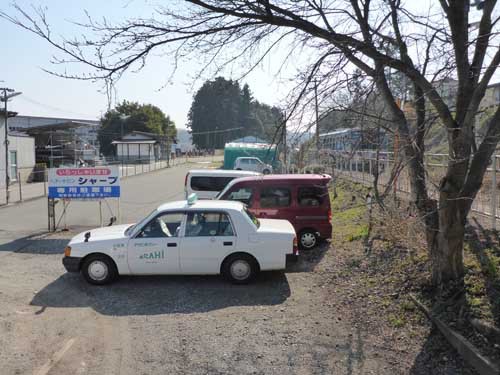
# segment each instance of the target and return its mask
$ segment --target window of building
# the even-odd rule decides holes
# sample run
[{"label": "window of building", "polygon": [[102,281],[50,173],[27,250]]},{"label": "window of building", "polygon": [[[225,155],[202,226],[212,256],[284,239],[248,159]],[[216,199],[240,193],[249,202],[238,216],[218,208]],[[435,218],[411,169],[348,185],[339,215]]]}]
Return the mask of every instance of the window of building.
[{"label": "window of building", "polygon": [[9,158],[10,162],[10,179],[13,180],[17,180],[18,174],[18,168],[17,155],[17,151],[11,151],[9,152],[10,156]]},{"label": "window of building", "polygon": [[291,193],[288,188],[272,187],[268,188],[262,188],[260,195],[260,205],[262,208],[281,207],[286,207],[290,205],[291,199]]}]

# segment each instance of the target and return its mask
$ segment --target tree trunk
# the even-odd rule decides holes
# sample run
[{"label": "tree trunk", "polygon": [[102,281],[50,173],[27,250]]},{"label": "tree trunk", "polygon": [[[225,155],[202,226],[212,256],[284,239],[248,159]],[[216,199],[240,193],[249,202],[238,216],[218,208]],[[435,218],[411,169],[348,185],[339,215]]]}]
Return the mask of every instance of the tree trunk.
[{"label": "tree trunk", "polygon": [[462,280],[464,274],[463,259],[463,250],[466,218],[463,214],[464,210],[460,201],[455,199],[450,199],[450,194],[446,191],[440,191],[440,198],[439,209],[437,206],[437,202],[433,201],[434,205],[437,210],[433,210],[426,222],[426,228],[427,244],[430,251],[432,266],[432,284],[436,286],[444,284],[450,281],[458,281]]}]

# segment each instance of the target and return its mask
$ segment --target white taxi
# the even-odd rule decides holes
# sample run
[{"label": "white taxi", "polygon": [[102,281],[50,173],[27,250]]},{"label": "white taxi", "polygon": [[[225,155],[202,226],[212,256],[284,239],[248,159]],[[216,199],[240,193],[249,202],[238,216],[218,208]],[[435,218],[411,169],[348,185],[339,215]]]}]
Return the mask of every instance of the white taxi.
[{"label": "white taxi", "polygon": [[89,283],[99,285],[111,282],[119,275],[167,275],[221,274],[231,282],[241,284],[250,282],[259,271],[285,269],[287,255],[297,256],[298,252],[294,227],[287,220],[256,219],[241,202],[234,201],[197,201],[195,197],[189,197],[188,201],[180,201],[163,204],[138,223],[100,228],[81,233],[72,238],[65,250],[63,264],[68,272],[80,272]]}]

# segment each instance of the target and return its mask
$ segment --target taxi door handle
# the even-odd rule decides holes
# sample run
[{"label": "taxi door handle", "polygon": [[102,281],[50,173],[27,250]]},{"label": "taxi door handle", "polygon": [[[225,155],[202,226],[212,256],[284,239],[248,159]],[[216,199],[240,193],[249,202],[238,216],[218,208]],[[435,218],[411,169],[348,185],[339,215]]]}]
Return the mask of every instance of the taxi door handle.
[{"label": "taxi door handle", "polygon": [[223,245],[226,246],[232,246],[233,244],[233,242],[229,241],[227,242],[223,242]]},{"label": "taxi door handle", "polygon": [[177,247],[177,243],[167,243],[167,247]]}]

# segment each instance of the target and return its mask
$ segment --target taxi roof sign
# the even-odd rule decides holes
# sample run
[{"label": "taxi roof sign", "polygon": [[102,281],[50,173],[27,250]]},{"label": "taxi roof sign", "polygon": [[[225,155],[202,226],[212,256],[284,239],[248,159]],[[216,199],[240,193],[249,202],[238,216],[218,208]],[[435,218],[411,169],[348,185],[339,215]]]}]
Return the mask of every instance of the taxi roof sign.
[{"label": "taxi roof sign", "polygon": [[191,204],[197,203],[195,202],[199,199],[198,198],[196,193],[193,193],[188,196],[187,201],[188,205],[193,205]]}]

